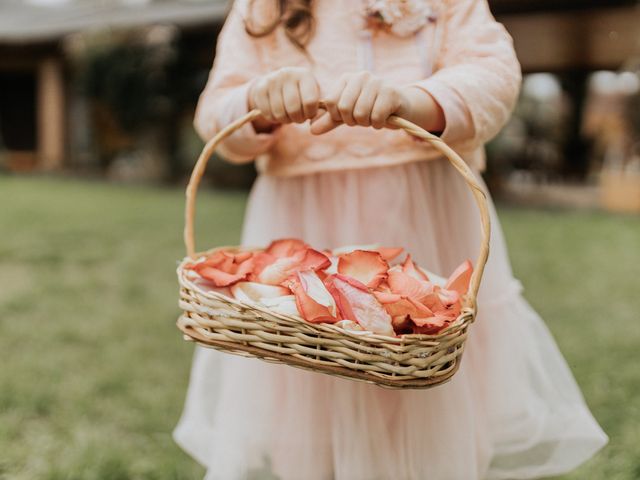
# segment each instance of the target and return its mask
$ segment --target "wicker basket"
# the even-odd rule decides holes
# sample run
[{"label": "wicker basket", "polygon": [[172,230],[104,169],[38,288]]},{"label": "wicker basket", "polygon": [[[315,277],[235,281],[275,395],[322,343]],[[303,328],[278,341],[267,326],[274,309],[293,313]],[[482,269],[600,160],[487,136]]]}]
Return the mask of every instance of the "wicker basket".
[{"label": "wicker basket", "polygon": [[183,312],[176,323],[186,339],[226,352],[288,365],[392,388],[428,388],[444,383],[452,377],[459,367],[469,326],[475,319],[477,294],[489,251],[490,224],[485,193],[464,161],[438,137],[403,119],[393,117],[388,123],[406,130],[411,135],[429,142],[444,155],[464,178],[471,189],[480,211],[483,237],[479,255],[459,317],[444,330],[434,335],[407,335],[392,337],[375,334],[354,333],[331,324],[311,324],[300,317],[278,313],[258,304],[242,302],[218,293],[201,289],[186,274],[185,265],[208,252],[196,253],[194,245],[194,225],[196,193],[208,160],[218,144],[229,135],[259,115],[259,111],[252,111],[221,131],[206,144],[194,168],[187,190],[185,241],[188,256],[180,263],[177,272],[180,285],[180,307]]}]

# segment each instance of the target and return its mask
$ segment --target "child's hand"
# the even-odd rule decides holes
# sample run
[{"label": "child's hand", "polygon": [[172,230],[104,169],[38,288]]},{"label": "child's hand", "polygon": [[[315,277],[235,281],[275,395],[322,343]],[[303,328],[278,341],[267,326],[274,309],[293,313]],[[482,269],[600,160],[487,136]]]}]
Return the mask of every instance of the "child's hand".
[{"label": "child's hand", "polygon": [[257,129],[262,130],[272,128],[275,124],[294,123],[301,123],[316,116],[319,102],[319,90],[318,85],[311,71],[305,68],[293,67],[285,67],[259,78],[252,86],[248,95],[248,103],[251,110],[257,108],[262,112],[263,118],[253,122]]},{"label": "child's hand", "polygon": [[349,125],[371,126],[377,129],[383,128],[390,115],[397,115],[413,122],[429,130],[436,131],[444,130],[444,115],[439,105],[427,92],[415,87],[394,87],[387,84],[381,79],[368,72],[345,75],[325,101],[327,112],[312,121],[311,130],[312,134],[320,134],[328,132],[343,123]]}]

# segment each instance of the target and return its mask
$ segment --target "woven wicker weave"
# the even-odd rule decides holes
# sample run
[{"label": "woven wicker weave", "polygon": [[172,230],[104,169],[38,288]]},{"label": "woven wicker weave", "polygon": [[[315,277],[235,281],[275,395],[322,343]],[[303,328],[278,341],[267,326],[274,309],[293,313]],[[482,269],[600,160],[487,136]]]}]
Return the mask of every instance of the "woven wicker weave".
[{"label": "woven wicker weave", "polygon": [[194,168],[187,190],[185,241],[188,256],[180,263],[177,271],[180,285],[180,307],[183,312],[177,323],[185,338],[218,350],[338,376],[372,383],[391,388],[427,388],[444,383],[452,377],[459,367],[469,326],[475,319],[477,294],[489,251],[490,224],[485,193],[464,161],[438,137],[403,119],[392,117],[389,124],[402,128],[412,135],[429,142],[444,155],[464,178],[471,189],[480,211],[483,238],[479,254],[460,316],[445,329],[435,335],[407,335],[392,337],[368,333],[351,332],[331,324],[311,324],[300,317],[278,313],[256,303],[242,302],[216,292],[200,289],[191,279],[184,267],[195,259],[209,252],[196,253],[194,243],[195,200],[198,186],[210,157],[219,143],[232,133],[261,114],[257,111],[252,111],[221,131],[206,144]]}]

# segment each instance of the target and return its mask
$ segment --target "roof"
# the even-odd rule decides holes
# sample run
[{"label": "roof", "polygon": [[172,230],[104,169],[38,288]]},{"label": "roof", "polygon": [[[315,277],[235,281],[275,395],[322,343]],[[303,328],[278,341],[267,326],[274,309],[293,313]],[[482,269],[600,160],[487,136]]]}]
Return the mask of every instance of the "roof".
[{"label": "roof", "polygon": [[[26,0],[0,0],[0,43],[25,43],[53,41],[67,34],[89,29],[124,28],[159,23],[169,23],[181,26],[196,26],[224,20],[230,0]],[[623,6],[635,4],[638,0],[489,0],[492,10],[497,14],[520,13],[537,11],[568,10],[590,8]]]},{"label": "roof", "polygon": [[112,28],[126,28],[158,23],[168,23],[180,26],[197,26],[224,19],[227,12],[228,0],[165,0],[149,2],[139,1],[117,2],[112,0],[52,1],[27,2],[20,0],[0,1],[0,43],[26,43],[52,41],[68,34],[84,30]]},{"label": "roof", "polygon": [[489,0],[492,11],[497,14],[522,13],[538,12],[567,11],[601,8],[623,7],[638,4],[637,0]]}]

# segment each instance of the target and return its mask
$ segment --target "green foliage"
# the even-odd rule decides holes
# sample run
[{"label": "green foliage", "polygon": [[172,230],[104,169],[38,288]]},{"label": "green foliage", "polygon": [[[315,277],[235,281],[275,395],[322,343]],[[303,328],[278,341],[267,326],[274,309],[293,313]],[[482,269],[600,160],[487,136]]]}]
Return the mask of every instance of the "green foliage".
[{"label": "green foliage", "polygon": [[[0,373],[0,478],[15,480],[180,480],[201,479],[204,471],[175,446],[169,434],[180,416],[193,348],[181,339],[173,324],[178,313],[175,261],[183,256],[182,234],[183,192],[178,190],[118,186],[59,180],[0,177],[0,217],[3,233],[0,237],[0,347],[3,363]],[[586,399],[612,439],[610,446],[591,462],[563,480],[636,480],[640,471],[638,454],[640,416],[640,375],[637,368],[640,327],[638,320],[637,267],[640,263],[640,219],[597,214],[501,209],[516,273],[525,283],[527,296],[548,322],[585,393]],[[199,198],[198,245],[237,244],[246,194],[203,192]]]},{"label": "green foliage", "polygon": [[120,127],[125,131],[136,130],[165,116],[175,110],[178,93],[173,91],[170,76],[177,59],[176,43],[170,40],[160,43],[150,43],[132,33],[107,41],[96,41],[84,50],[77,60],[77,64],[80,68],[80,88],[90,98],[108,107],[114,115]]}]

